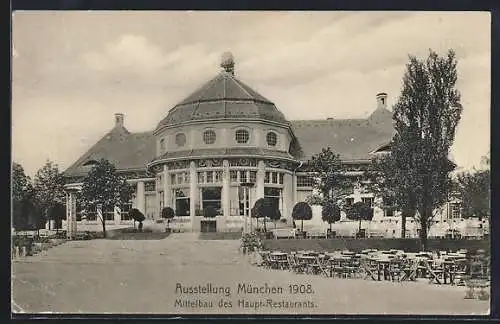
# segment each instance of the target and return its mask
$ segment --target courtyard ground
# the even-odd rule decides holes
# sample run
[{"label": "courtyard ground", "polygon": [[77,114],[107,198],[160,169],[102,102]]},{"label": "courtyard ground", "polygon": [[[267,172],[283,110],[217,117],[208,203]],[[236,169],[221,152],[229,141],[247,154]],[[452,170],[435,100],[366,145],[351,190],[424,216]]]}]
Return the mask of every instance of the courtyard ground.
[{"label": "courtyard ground", "polygon": [[[45,313],[143,313],[166,314],[375,314],[487,315],[490,302],[464,299],[465,287],[438,286],[422,282],[394,283],[352,279],[334,279],[317,276],[299,275],[284,271],[267,270],[251,265],[248,258],[238,252],[238,240],[200,240],[195,233],[175,233],[163,239],[151,240],[115,240],[99,239],[87,241],[72,241],[43,252],[35,256],[13,262],[12,288],[13,294],[12,308],[14,312]],[[237,292],[239,284],[258,286],[266,285],[281,288],[283,292],[274,294]],[[185,288],[211,285],[213,289],[219,287],[229,287],[231,295],[226,297],[223,293],[198,293],[195,289],[181,294],[176,288],[180,285]],[[296,294],[289,291],[289,284],[298,285]]]}]

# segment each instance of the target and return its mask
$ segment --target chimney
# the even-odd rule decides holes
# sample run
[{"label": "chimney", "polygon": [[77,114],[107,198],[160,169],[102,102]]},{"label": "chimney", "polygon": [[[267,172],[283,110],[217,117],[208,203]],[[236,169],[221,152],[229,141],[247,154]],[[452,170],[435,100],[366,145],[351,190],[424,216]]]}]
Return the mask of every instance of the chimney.
[{"label": "chimney", "polygon": [[387,93],[379,93],[376,95],[377,105],[377,109],[387,109]]},{"label": "chimney", "polygon": [[122,113],[115,113],[115,127],[123,127],[124,125],[124,114]]}]

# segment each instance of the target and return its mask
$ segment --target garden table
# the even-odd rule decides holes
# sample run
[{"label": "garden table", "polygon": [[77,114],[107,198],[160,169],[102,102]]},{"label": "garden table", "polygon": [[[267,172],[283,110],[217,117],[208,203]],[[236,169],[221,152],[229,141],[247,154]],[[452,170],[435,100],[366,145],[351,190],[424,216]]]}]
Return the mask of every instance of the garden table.
[{"label": "garden table", "polygon": [[270,255],[270,260],[272,265],[274,265],[273,268],[278,269],[283,269],[287,267],[288,265],[288,254],[284,252],[272,252]]}]

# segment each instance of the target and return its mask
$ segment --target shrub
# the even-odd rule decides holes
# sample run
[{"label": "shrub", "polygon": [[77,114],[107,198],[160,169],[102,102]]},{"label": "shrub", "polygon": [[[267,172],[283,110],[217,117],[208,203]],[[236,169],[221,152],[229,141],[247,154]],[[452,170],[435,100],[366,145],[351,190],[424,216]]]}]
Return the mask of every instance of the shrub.
[{"label": "shrub", "polygon": [[306,202],[298,202],[293,208],[292,214],[292,218],[295,220],[301,220],[301,232],[303,232],[303,220],[308,220],[312,219],[312,210],[308,203]]}]

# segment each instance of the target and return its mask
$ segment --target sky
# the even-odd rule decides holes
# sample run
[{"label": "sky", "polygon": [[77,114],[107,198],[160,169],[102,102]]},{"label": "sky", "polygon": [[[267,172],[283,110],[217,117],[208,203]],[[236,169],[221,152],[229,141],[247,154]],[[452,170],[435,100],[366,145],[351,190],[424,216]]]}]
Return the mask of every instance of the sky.
[{"label": "sky", "polygon": [[410,54],[424,59],[431,48],[444,56],[449,49],[455,49],[458,61],[458,78],[457,87],[461,94],[463,112],[450,155],[462,170],[480,165],[481,157],[490,151],[490,62],[491,58],[490,15],[486,12],[210,12],[185,11],[168,12],[56,11],[17,12],[13,13],[12,35],[12,156],[14,161],[22,164],[30,177],[48,160],[54,161],[63,170],[68,167],[114,126],[114,113],[125,113],[125,127],[132,132],[151,131],[173,106],[218,73],[221,53],[231,51],[236,60],[235,72],[238,78],[275,103],[288,119],[364,118],[376,108],[375,94],[387,92],[389,108],[395,103],[401,90],[403,73]]}]

